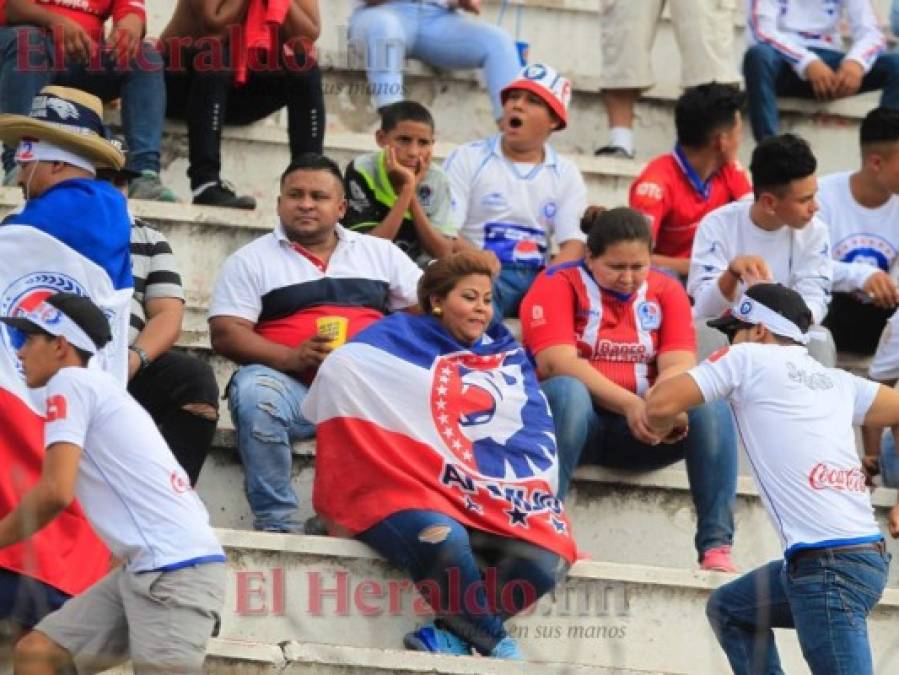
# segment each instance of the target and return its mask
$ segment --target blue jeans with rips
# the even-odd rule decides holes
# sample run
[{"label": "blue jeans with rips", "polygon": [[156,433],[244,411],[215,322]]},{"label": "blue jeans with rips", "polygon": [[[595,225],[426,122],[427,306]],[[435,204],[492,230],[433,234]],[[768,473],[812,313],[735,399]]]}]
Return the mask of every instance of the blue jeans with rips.
[{"label": "blue jeans with rips", "polygon": [[300,408],[309,388],[289,375],[257,364],[240,367],[226,387],[230,410],[237,434],[237,448],[244,466],[247,498],[254,515],[254,528],[258,530],[288,532],[302,532],[302,524],[297,521],[298,499],[291,486],[292,442],[315,437],[315,426],[302,416]]},{"label": "blue jeans with rips", "polygon": [[357,536],[394,565],[407,571],[433,609],[438,620],[444,627],[471,644],[482,654],[487,655],[507,634],[503,626],[504,621],[527,608],[552,589],[568,570],[567,562],[551,551],[523,541],[468,528],[446,514],[427,510],[404,510],[391,515]]},{"label": "blue jeans with rips", "polygon": [[[128,167],[135,171],[151,170],[158,173],[160,169],[160,150],[166,104],[163,58],[151,44],[142,41],[138,55],[122,68],[113,53],[105,49],[96,63],[56,62],[57,50],[52,36],[45,30],[34,26],[0,26],[0,113],[28,115],[34,98],[44,86],[52,84],[77,88],[97,96],[106,102],[121,97],[124,134],[128,149]],[[15,148],[4,146],[2,158],[4,170],[8,172],[14,167]]]},{"label": "blue jeans with rips", "polygon": [[585,385],[577,378],[557,375],[540,384],[553,413],[559,460],[559,488],[556,496],[565,499],[573,472],[580,462],[639,471],[661,468],[684,458],[698,522],[694,544],[701,560],[704,551],[719,546],[732,544],[734,528],[733,513],[738,465],[736,430],[729,407],[722,401],[696,407],[689,411],[689,432],[686,438],[676,444],[651,446],[641,442],[632,436],[625,417],[596,407]]},{"label": "blue jeans with rips", "polygon": [[783,675],[772,628],[795,628],[804,657],[814,675],[872,675],[873,667],[867,631],[867,616],[880,598],[886,583],[891,554],[865,551],[848,553],[828,552],[819,557],[787,562],[781,559],[773,561],[717,589],[709,598],[706,613],[735,675]]}]

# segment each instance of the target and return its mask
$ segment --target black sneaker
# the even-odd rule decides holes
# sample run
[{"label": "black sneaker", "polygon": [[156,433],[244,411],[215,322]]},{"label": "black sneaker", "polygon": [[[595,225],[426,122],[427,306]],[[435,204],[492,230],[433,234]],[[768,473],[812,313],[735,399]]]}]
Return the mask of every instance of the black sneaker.
[{"label": "black sneaker", "polygon": [[193,204],[250,210],[256,209],[256,200],[250,195],[237,195],[233,187],[228,181],[221,181],[210,183],[194,191]]},{"label": "black sneaker", "polygon": [[601,147],[594,152],[594,156],[603,156],[627,159],[634,159],[636,153],[630,152],[621,146],[615,145],[606,145]]}]

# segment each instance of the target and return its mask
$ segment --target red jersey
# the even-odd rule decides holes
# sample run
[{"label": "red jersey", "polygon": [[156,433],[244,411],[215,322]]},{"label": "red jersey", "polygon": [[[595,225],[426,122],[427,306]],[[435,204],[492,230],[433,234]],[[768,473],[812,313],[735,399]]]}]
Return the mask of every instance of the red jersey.
[{"label": "red jersey", "polygon": [[651,219],[655,253],[677,258],[690,259],[694,236],[700,220],[709,212],[744,196],[752,190],[748,175],[738,162],[727,164],[702,184],[677,147],[673,152],[653,159],[630,186],[629,205]]},{"label": "red jersey", "polygon": [[[135,14],[146,24],[144,0],[37,0],[37,4],[49,11],[68,17],[75,21],[93,36],[99,37],[103,35],[103,25],[110,15],[115,23],[128,14]],[[6,16],[6,0],[0,0],[0,25],[7,25]]]},{"label": "red jersey", "polygon": [[599,286],[587,268],[580,262],[562,264],[549,268],[539,275],[522,302],[520,314],[524,345],[535,355],[554,345],[574,345],[580,357],[587,359],[596,370],[619,386],[641,395],[654,383],[657,375],[656,361],[659,354],[669,351],[696,351],[696,342],[689,299],[681,285],[673,277],[651,270],[641,288],[625,299]]}]

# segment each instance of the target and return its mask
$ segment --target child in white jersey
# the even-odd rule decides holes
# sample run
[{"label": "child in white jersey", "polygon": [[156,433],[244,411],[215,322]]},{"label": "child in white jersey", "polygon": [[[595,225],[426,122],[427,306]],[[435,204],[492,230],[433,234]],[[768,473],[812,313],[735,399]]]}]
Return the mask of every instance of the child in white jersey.
[{"label": "child in white jersey", "polygon": [[452,199],[450,228],[460,233],[455,241],[456,247],[485,249],[497,256],[499,273],[493,288],[494,322],[518,315],[520,302],[536,277],[549,260],[553,242],[558,246],[557,263],[582,259],[585,237],[578,226],[587,205],[586,187],[580,172],[571,161],[559,155],[548,143],[551,133],[566,128],[571,90],[571,83],[547,65],[536,63],[523,68],[518,78],[502,89],[503,114],[500,134],[460,146],[444,161],[444,169],[450,181]]},{"label": "child in white jersey", "polygon": [[109,324],[102,311],[87,298],[60,292],[45,299],[26,314],[0,319],[26,337],[18,353],[29,388],[46,387],[45,455],[41,478],[23,497],[16,509],[0,520],[0,549],[27,538],[46,525],[77,497],[94,529],[122,565],[39,623],[15,648],[16,673],[53,673],[74,666],[79,674],[100,672],[131,657],[135,674],[154,672],[201,673],[206,643],[217,623],[224,596],[225,556],[208,522],[208,514],[150,417],[114,379],[102,372],[85,368],[92,355],[111,339]]},{"label": "child in white jersey", "polygon": [[[875,519],[855,445],[853,425],[876,423],[887,426],[899,422],[899,392],[835,368],[826,368],[810,356],[806,348],[812,315],[799,293],[777,284],[752,285],[725,316],[708,323],[729,336],[734,346],[723,348],[692,370],[659,383],[647,397],[648,423],[660,434],[670,430],[678,414],[694,406],[725,398],[731,405],[762,500],[779,535],[785,556],[717,589],[708,600],[707,615],[735,673],[782,673],[771,628],[796,628],[803,654],[814,674],[871,674],[873,669],[866,620],[885,587],[890,557]],[[896,508],[891,514],[891,532],[896,536]]]}]

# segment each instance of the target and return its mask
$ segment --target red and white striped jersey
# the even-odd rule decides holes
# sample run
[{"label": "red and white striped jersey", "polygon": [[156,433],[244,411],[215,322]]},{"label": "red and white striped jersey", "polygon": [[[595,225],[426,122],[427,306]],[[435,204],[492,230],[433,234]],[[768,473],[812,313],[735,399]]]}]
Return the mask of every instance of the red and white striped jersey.
[{"label": "red and white striped jersey", "polygon": [[534,356],[554,345],[574,345],[580,357],[587,359],[600,373],[620,386],[641,395],[654,383],[657,373],[656,359],[666,351],[696,351],[696,342],[689,301],[685,291],[677,281],[662,273],[651,270],[646,280],[638,290],[626,297],[599,286],[581,261],[552,266],[539,275],[522,303],[520,314],[524,344]]}]

